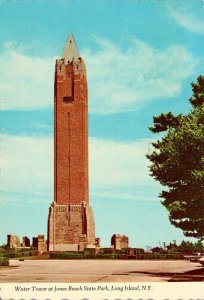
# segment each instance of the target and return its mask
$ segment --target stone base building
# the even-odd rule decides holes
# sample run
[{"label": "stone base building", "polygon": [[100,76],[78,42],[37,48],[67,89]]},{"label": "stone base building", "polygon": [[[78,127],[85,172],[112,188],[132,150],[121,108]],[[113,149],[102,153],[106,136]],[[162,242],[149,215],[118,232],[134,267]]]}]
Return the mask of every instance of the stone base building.
[{"label": "stone base building", "polygon": [[9,248],[16,248],[21,246],[20,238],[18,236],[14,235],[7,235],[7,244]]},{"label": "stone base building", "polygon": [[23,239],[22,247],[30,247],[30,239],[26,236],[24,236]]},{"label": "stone base building", "polygon": [[82,202],[81,205],[73,205],[69,204],[65,205],[58,205],[55,201],[51,206],[49,211],[48,224],[48,239],[49,243],[48,247],[49,251],[83,251],[86,247],[90,248],[95,246],[95,226],[93,212],[91,207]]},{"label": "stone base building", "polygon": [[116,234],[114,234],[111,239],[111,246],[116,250],[126,249],[128,248],[129,240],[128,236],[124,235]]},{"label": "stone base building", "polygon": [[46,252],[47,250],[47,246],[46,242],[45,237],[44,235],[38,235],[37,237],[33,237],[33,241],[32,246],[38,249],[36,250],[40,253]]}]

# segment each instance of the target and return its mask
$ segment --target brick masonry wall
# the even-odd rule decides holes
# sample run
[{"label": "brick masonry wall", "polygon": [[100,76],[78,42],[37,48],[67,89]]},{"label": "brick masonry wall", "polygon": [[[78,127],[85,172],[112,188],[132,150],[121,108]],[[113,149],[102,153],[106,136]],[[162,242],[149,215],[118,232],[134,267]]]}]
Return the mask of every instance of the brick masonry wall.
[{"label": "brick masonry wall", "polygon": [[93,213],[91,207],[82,203],[81,205],[59,205],[54,202],[51,206],[48,221],[48,239],[49,241],[48,250],[52,251],[53,250],[71,250],[70,245],[75,245],[75,250],[79,250],[78,244],[79,246],[82,241],[86,246],[95,244],[95,227]]},{"label": "brick masonry wall", "polygon": [[111,245],[113,246],[115,250],[121,250],[123,248],[128,248],[129,240],[128,236],[116,234],[114,234],[111,239]]},{"label": "brick masonry wall", "polygon": [[82,200],[88,202],[88,119],[87,96],[87,87],[85,66],[82,59],[73,60],[71,64],[66,65],[63,59],[56,62],[55,89],[55,201],[59,204],[80,204]]},{"label": "brick masonry wall", "polygon": [[30,247],[30,239],[26,236],[24,236],[23,239],[23,245],[21,246],[26,247]]},{"label": "brick masonry wall", "polygon": [[46,243],[44,235],[38,235],[37,240],[37,248],[38,252],[42,253],[47,250],[45,249],[47,248],[46,245]]},{"label": "brick masonry wall", "polygon": [[20,247],[21,245],[19,237],[14,235],[8,235],[7,238],[7,244],[9,248],[13,248]]},{"label": "brick masonry wall", "polygon": [[87,206],[86,209],[86,216],[87,228],[86,232],[87,236],[87,246],[95,245],[95,224],[93,211],[91,207],[92,206]]}]

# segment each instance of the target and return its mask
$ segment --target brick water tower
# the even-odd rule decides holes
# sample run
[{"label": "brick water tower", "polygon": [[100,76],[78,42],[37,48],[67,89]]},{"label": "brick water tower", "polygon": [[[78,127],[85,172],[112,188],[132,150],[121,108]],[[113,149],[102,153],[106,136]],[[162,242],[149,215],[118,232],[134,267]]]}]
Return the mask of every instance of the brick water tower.
[{"label": "brick water tower", "polygon": [[50,205],[48,220],[48,251],[79,251],[86,247],[95,247],[95,227],[94,218],[91,206],[89,204],[88,169],[88,104],[87,87],[86,68],[83,60],[79,55],[73,35],[71,33],[68,38],[62,54],[61,59],[56,60],[55,73],[54,100],[54,202]]}]

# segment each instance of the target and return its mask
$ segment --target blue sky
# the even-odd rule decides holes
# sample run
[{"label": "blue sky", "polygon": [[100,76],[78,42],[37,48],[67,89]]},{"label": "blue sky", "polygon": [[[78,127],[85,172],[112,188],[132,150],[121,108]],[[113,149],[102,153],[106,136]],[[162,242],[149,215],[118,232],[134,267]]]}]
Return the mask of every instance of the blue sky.
[{"label": "blue sky", "polygon": [[179,243],[184,237],[182,231],[170,225],[167,212],[160,202],[158,195],[162,187],[149,176],[148,163],[145,156],[151,149],[151,141],[157,138],[150,133],[147,127],[152,125],[152,117],[163,112],[186,113],[190,108],[188,100],[191,95],[191,83],[203,72],[204,58],[204,4],[203,0],[187,1],[172,0],[168,1],[145,0],[99,1],[51,1],[47,0],[31,1],[2,1],[0,3],[0,88],[1,110],[1,177],[0,243],[5,243],[7,234],[26,235],[30,237],[46,232],[48,209],[53,199],[53,87],[55,59],[60,57],[69,32],[73,32],[80,54],[84,58],[87,68],[89,91],[89,161],[90,201],[94,211],[96,226],[96,235],[101,237],[102,245],[108,247],[113,233],[125,234],[129,236],[131,246],[141,247],[154,246],[160,243],[175,240]]}]

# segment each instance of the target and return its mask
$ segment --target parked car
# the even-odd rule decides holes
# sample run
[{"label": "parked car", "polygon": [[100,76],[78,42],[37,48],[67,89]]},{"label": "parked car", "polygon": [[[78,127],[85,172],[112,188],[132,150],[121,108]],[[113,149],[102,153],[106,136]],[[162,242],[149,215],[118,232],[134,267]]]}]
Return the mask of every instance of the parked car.
[{"label": "parked car", "polygon": [[197,261],[202,264],[203,267],[204,265],[204,257],[201,258]]},{"label": "parked car", "polygon": [[197,252],[199,253],[194,253],[191,255],[184,255],[184,258],[191,261],[192,262],[197,262],[203,257],[202,254],[203,253]]}]

